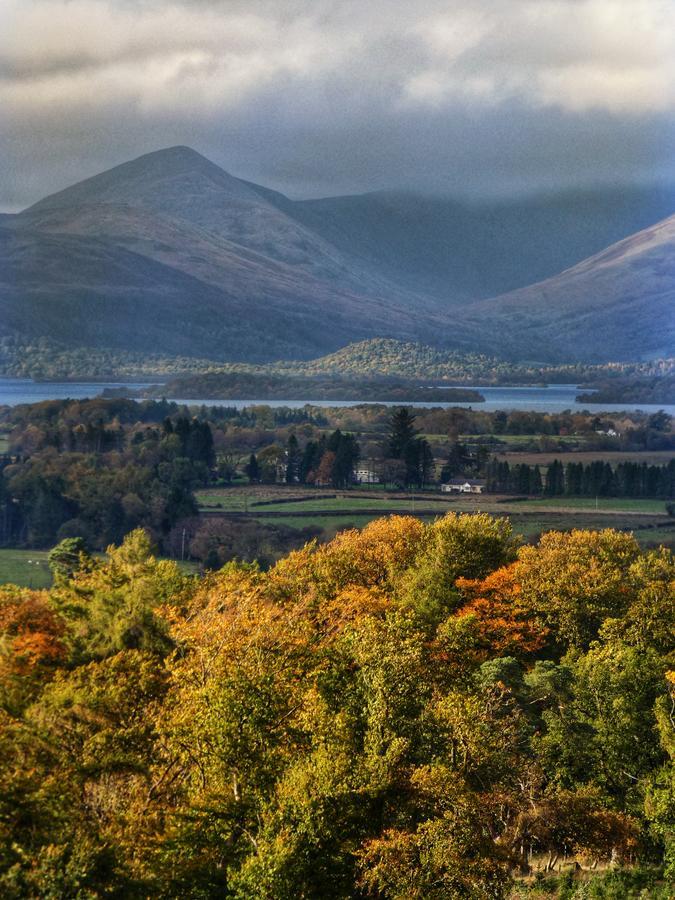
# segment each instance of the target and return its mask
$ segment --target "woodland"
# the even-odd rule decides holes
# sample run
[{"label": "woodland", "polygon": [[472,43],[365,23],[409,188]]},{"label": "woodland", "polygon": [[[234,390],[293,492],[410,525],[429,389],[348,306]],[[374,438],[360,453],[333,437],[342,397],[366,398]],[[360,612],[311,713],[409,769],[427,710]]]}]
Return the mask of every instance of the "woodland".
[{"label": "woodland", "polygon": [[55,585],[48,591],[0,587],[0,893],[7,898],[322,898],[471,898],[671,898],[675,873],[675,752],[674,563],[669,550],[641,551],[632,536],[614,531],[547,533],[533,546],[519,546],[506,519],[451,514],[426,525],[412,517],[389,517],[293,552],[268,570],[235,561],[204,577],[184,575],[175,563],[155,558],[147,532],[135,530],[104,557],[92,558],[77,539],[66,539],[50,553]]}]

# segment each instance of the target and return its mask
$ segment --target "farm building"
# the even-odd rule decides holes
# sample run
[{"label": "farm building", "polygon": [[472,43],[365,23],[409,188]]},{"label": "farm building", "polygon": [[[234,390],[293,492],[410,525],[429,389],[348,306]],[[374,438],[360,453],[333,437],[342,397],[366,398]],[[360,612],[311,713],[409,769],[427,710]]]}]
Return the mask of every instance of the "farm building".
[{"label": "farm building", "polygon": [[485,482],[481,480],[460,478],[455,478],[441,485],[442,492],[459,493],[465,493],[478,494],[483,493],[485,486]]},{"label": "farm building", "polygon": [[354,475],[354,481],[359,484],[375,484],[380,483],[380,476],[370,467],[363,466],[355,470]]}]

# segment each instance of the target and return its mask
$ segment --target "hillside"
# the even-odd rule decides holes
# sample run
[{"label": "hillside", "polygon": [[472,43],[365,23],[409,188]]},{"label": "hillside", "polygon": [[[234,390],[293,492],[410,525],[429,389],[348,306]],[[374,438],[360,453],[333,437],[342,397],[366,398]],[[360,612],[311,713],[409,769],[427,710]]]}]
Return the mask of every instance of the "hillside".
[{"label": "hillside", "polygon": [[624,240],[552,278],[518,291],[476,304],[464,313],[463,322],[470,327],[486,323],[486,343],[496,351],[515,359],[522,358],[524,335],[537,352],[539,358],[562,361],[572,359],[591,361],[598,358],[633,359],[672,355],[675,344],[675,215],[667,219]]},{"label": "hillside", "polygon": [[385,317],[394,334],[432,334],[439,325],[431,304],[419,299],[412,313],[410,298],[348,261],[341,253],[197,153],[184,147],[145,156],[49,197],[20,214],[6,219],[0,233],[0,305],[3,333],[32,339],[42,334],[71,345],[159,351],[226,359],[255,360],[307,356],[333,349],[355,338],[377,334]]},{"label": "hillside", "polygon": [[[626,238],[637,224],[651,223],[675,201],[668,191],[599,192],[545,199],[473,204],[401,194],[379,194],[295,202],[272,190],[237,179],[189,148],[176,146],[138,158],[43,199],[25,211],[0,218],[0,338],[24,347],[46,337],[65,352],[84,348],[95,353],[138,352],[230,362],[266,363],[281,359],[310,360],[362,340],[384,338],[513,360],[549,361],[631,359],[668,353],[673,334],[659,323],[668,316],[672,285],[672,234],[651,247],[641,234]],[[633,248],[621,264],[613,248],[579,262],[619,236]],[[551,279],[526,288],[534,280],[551,275]]]},{"label": "hillside", "polygon": [[675,190],[656,188],[617,188],[567,192],[555,195],[469,202],[450,198],[418,196],[402,192],[384,192],[295,203],[289,211],[344,251],[358,256],[399,284],[434,297],[446,304],[489,298],[546,279],[634,233],[670,215],[675,209]]},{"label": "hillside", "polygon": [[372,339],[349,345],[332,354],[304,362],[282,362],[257,368],[277,372],[299,373],[308,376],[337,376],[358,377],[373,376],[410,379],[431,379],[453,383],[478,385],[555,383],[564,384],[588,382],[602,387],[629,381],[657,385],[672,380],[675,369],[675,356],[640,362],[624,362],[556,364],[519,363],[484,354],[447,350],[423,344],[385,339]]}]

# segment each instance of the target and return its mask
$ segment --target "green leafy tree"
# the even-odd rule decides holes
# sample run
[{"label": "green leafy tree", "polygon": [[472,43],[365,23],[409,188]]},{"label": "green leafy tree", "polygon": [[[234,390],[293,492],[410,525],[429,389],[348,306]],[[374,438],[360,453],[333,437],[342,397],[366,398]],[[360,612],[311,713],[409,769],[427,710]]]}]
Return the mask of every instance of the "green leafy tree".
[{"label": "green leafy tree", "polygon": [[49,552],[48,559],[49,567],[55,577],[70,577],[90,559],[87,552],[85,541],[81,537],[65,538]]}]

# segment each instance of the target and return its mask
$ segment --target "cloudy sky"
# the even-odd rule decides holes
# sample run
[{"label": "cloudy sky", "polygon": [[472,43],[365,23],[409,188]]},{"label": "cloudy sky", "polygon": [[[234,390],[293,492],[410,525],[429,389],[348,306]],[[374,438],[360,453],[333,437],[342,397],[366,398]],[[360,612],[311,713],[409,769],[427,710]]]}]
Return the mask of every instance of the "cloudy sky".
[{"label": "cloudy sky", "polygon": [[149,150],[187,143],[236,175],[275,187],[293,196],[313,196],[399,187],[448,193],[509,193],[603,183],[675,181],[675,4],[669,0],[236,0],[0,0],[0,209],[16,210],[63,186]]}]

